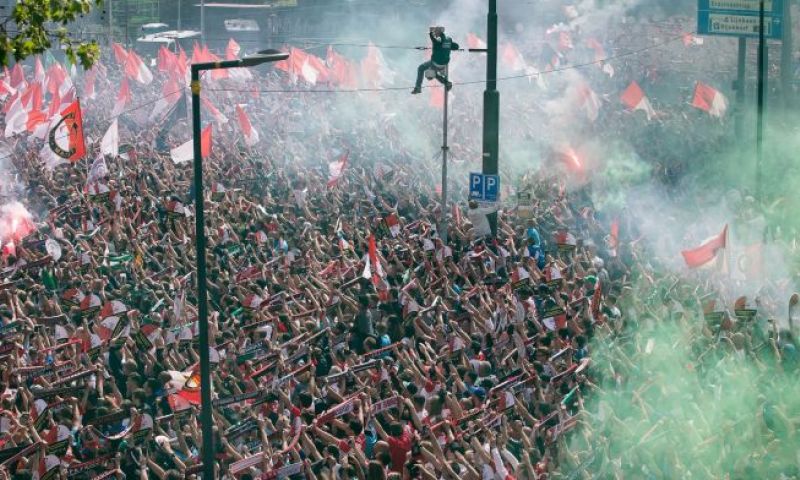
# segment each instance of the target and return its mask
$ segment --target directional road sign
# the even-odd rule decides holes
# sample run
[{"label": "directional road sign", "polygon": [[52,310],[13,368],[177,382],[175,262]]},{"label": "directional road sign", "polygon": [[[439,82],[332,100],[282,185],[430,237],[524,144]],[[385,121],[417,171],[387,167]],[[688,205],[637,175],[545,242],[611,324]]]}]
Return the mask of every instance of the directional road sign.
[{"label": "directional road sign", "polygon": [[[697,33],[703,35],[717,35],[743,37],[759,37],[759,30],[760,0],[698,0]],[[783,0],[765,0],[765,37],[769,39],[781,39],[783,31]]]}]

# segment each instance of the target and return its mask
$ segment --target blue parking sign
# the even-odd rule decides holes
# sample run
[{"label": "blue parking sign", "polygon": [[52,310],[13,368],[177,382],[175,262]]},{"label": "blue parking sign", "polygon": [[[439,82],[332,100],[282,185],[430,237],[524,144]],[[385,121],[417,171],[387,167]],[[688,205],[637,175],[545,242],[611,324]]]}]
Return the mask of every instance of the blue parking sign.
[{"label": "blue parking sign", "polygon": [[499,175],[486,175],[479,173],[470,173],[469,199],[487,202],[496,202],[499,196],[500,184]]}]

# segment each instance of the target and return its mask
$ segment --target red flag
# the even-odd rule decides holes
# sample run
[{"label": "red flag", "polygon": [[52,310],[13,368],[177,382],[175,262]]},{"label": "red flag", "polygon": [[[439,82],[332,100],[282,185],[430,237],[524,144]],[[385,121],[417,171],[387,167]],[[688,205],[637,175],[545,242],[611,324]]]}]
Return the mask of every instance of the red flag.
[{"label": "red flag", "polygon": [[329,45],[327,56],[327,62],[329,69],[329,76],[331,81],[336,85],[340,87],[353,89],[357,87],[357,74],[354,65],[342,56],[337,53]]},{"label": "red flag", "polygon": [[124,47],[118,43],[114,43],[112,49],[113,47],[113,52],[117,62],[121,67],[125,67],[128,58],[128,54]]},{"label": "red flag", "polygon": [[696,84],[692,106],[702,110],[718,118],[723,116],[727,109],[727,100],[724,95],[712,87],[698,81]]},{"label": "red flag", "polygon": [[15,88],[19,88],[23,86],[25,82],[25,76],[21,64],[16,63],[12,69],[10,76],[10,85]]},{"label": "red flag", "polygon": [[467,39],[467,44],[469,49],[486,49],[487,45],[482,39],[473,33],[469,33]]},{"label": "red flag", "polygon": [[501,54],[503,63],[509,67],[513,71],[522,71],[526,70],[526,64],[521,54],[513,44],[507,43],[503,48],[502,54]]},{"label": "red flag", "polygon": [[616,251],[618,247],[619,243],[619,220],[616,219],[612,221],[610,232],[609,241],[609,245],[610,249],[614,251],[614,256],[616,256]]},{"label": "red flag", "polygon": [[727,236],[728,226],[726,225],[720,234],[705,241],[698,247],[690,250],[685,250],[681,252],[688,267],[691,268],[696,268],[706,264],[715,259],[719,250],[724,249],[727,244]]},{"label": "red flag", "polygon": [[212,126],[208,125],[201,133],[201,153],[204,158],[210,157],[212,150]]},{"label": "red flag", "polygon": [[174,74],[177,70],[178,57],[174,53],[164,46],[159,49],[157,60],[157,68],[159,71],[171,74]]},{"label": "red flag", "polygon": [[231,37],[226,48],[226,60],[236,60],[241,49],[238,43],[232,38]]},{"label": "red flag", "polygon": [[152,82],[153,78],[152,74],[149,69],[134,51],[130,51],[127,60],[125,67],[125,71],[127,76],[141,84],[148,85]]},{"label": "red flag", "polygon": [[[49,137],[49,143],[51,148],[57,155],[74,163],[81,159],[85,155],[86,151],[84,140],[82,118],[82,114],[79,101],[78,99],[61,112],[61,119],[55,127],[51,131]],[[68,133],[68,149],[63,149],[57,144],[55,136],[58,129],[62,122],[65,125]]]},{"label": "red flag", "polygon": [[369,260],[371,268],[371,273],[372,281],[373,285],[377,288],[379,284],[381,276],[382,270],[377,257],[377,253],[375,237],[371,234],[369,238],[369,243],[368,250]]}]

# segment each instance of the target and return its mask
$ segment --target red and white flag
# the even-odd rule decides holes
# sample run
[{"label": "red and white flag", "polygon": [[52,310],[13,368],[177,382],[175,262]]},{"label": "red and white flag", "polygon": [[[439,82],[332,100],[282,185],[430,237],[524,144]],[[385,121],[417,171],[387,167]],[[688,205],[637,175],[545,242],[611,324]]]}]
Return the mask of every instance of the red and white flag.
[{"label": "red and white flag", "polygon": [[[246,81],[252,79],[252,75],[248,69],[244,68],[233,68],[228,70],[232,79]],[[239,58],[238,56],[241,49],[239,45],[235,40],[231,38],[226,48],[226,60],[235,60]]]},{"label": "red and white flag", "polygon": [[381,52],[377,47],[370,42],[368,48],[366,57],[362,61],[362,78],[364,78],[366,86],[369,87],[377,88],[389,85],[393,83],[396,74],[390,69]]},{"label": "red and white flag", "polygon": [[326,59],[330,80],[333,84],[341,88],[353,89],[358,86],[358,73],[355,65],[345,58],[337,53],[329,46]]},{"label": "red and white flag", "polygon": [[0,102],[10,95],[15,95],[18,91],[8,83],[6,78],[0,78]]},{"label": "red and white flag", "polygon": [[119,141],[118,122],[116,118],[115,118],[104,135],[101,141],[101,155],[107,155],[113,158],[117,157],[119,153]]},{"label": "red and white flag", "polygon": [[[177,164],[192,160],[194,159],[193,139],[190,140],[170,151],[170,155],[173,162]],[[205,159],[212,153],[212,128],[210,124],[201,132],[201,154]]]},{"label": "red and white flag", "polygon": [[215,122],[220,126],[224,125],[228,123],[228,119],[213,103],[207,96],[201,96],[201,103],[208,111],[211,115]]},{"label": "red and white flag", "polygon": [[345,169],[348,160],[349,152],[345,152],[338,159],[334,161],[329,163],[329,179],[327,185],[329,188],[337,184]]},{"label": "red and white flag", "polygon": [[25,80],[25,76],[24,72],[20,63],[16,63],[11,71],[10,77],[10,85],[14,88],[21,89],[26,87],[27,83]]},{"label": "red and white flag", "polygon": [[163,116],[178,102],[183,94],[183,88],[178,85],[178,82],[175,78],[171,77],[163,84],[162,91],[162,97],[157,100],[149,117],[149,121],[161,121]]},{"label": "red and white flag", "polygon": [[724,115],[728,107],[728,103],[726,97],[717,90],[710,86],[698,81],[696,84],[692,106],[708,113],[713,116],[720,118]]},{"label": "red and white flag", "polygon": [[128,53],[123,46],[115,42],[112,47],[115,58],[120,67],[125,67],[127,63]]},{"label": "red and white flag", "polygon": [[718,254],[726,249],[727,243],[727,235],[728,227],[726,224],[721,233],[704,241],[700,246],[693,249],[681,251],[681,253],[686,263],[689,268],[697,268],[707,264],[718,258]]},{"label": "red and white flag", "polygon": [[125,68],[126,75],[137,82],[144,85],[149,85],[153,80],[153,76],[149,69],[138,55],[132,50],[128,52]]},{"label": "red and white flag", "polygon": [[400,231],[400,223],[397,214],[392,213],[385,218],[386,224],[393,238],[395,238],[399,235]]},{"label": "red and white flag", "polygon": [[645,112],[648,120],[651,120],[656,113],[649,101],[648,97],[646,96],[637,82],[633,81],[622,94],[621,99],[622,103],[632,110],[641,110]]},{"label": "red and white flag", "polygon": [[699,46],[704,44],[704,39],[695,35],[692,33],[687,33],[683,35],[683,42],[685,47],[695,46]]},{"label": "red and white flag", "polygon": [[246,113],[240,104],[237,104],[236,109],[237,119],[242,132],[245,143],[248,147],[251,147],[259,142],[260,138],[259,133],[252,125]]},{"label": "red and white flag", "polygon": [[380,283],[380,279],[384,277],[384,273],[380,262],[378,261],[376,243],[374,235],[370,234],[368,241],[368,253],[365,259],[365,267],[361,278],[371,279],[373,285],[377,287]]},{"label": "red and white flag", "polygon": [[132,97],[129,85],[127,78],[123,78],[120,87],[112,112],[113,117],[119,116],[124,110],[126,106],[130,104]]},{"label": "red and white flag", "polygon": [[503,63],[513,71],[527,71],[527,65],[522,55],[516,47],[512,43],[507,43],[503,48],[502,54],[501,54]]}]

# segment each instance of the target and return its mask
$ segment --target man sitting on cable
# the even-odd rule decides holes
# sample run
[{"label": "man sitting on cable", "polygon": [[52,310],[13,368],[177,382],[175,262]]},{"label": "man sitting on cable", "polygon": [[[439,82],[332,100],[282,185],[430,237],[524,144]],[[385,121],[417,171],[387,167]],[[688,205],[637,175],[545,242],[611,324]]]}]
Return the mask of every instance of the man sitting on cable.
[{"label": "man sitting on cable", "polygon": [[452,89],[452,84],[448,79],[445,72],[450,60],[450,52],[459,49],[459,45],[450,38],[444,34],[444,27],[430,27],[429,33],[433,46],[431,60],[424,63],[419,66],[415,87],[411,94],[417,94],[421,93],[421,89],[423,76],[427,71],[431,71],[435,72],[435,77],[440,83],[444,84],[447,90]]}]

